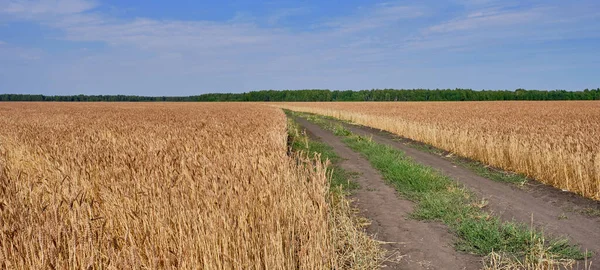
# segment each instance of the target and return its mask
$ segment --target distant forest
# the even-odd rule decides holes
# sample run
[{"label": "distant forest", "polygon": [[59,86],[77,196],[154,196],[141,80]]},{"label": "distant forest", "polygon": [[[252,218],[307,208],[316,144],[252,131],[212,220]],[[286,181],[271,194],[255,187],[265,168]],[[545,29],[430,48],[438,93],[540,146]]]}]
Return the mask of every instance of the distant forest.
[{"label": "distant forest", "polygon": [[311,90],[265,90],[242,93],[215,93],[192,96],[143,96],[121,95],[87,95],[55,96],[20,94],[0,94],[0,101],[51,101],[74,102],[198,102],[235,101],[239,102],[246,101],[378,101],[482,101],[505,100],[600,100],[600,88],[577,91],[555,90],[550,91],[540,90],[530,90],[518,89],[514,91],[504,90],[484,90],[480,91],[468,89],[438,89],[434,90],[422,89],[380,89],[353,91],[349,90],[321,90],[317,89]]}]

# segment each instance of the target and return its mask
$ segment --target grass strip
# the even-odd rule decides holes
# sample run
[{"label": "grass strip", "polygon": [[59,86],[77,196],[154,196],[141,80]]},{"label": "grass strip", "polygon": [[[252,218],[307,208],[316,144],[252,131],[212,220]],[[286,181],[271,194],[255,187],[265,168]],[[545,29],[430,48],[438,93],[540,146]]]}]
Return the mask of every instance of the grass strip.
[{"label": "grass strip", "polygon": [[477,198],[469,191],[448,177],[429,167],[417,163],[396,148],[374,142],[370,138],[354,135],[339,124],[323,124],[329,122],[312,114],[307,119],[343,137],[344,143],[367,158],[373,166],[381,172],[384,178],[398,190],[402,195],[416,203],[415,211],[411,214],[413,218],[421,220],[440,221],[444,223],[456,233],[459,239],[455,245],[458,250],[480,255],[486,255],[500,253],[508,254],[521,262],[530,263],[540,261],[561,263],[565,260],[580,260],[592,255],[581,251],[578,246],[570,244],[565,239],[548,239],[544,237],[543,233],[527,225],[515,222],[505,222],[483,210],[488,202]]},{"label": "grass strip", "polygon": [[425,152],[432,153],[450,161],[455,164],[468,169],[480,176],[499,182],[505,182],[514,184],[521,186],[528,182],[528,178],[523,175],[498,169],[473,160],[453,155],[448,152],[430,145],[406,139],[404,139],[410,141],[405,144],[415,149]]}]

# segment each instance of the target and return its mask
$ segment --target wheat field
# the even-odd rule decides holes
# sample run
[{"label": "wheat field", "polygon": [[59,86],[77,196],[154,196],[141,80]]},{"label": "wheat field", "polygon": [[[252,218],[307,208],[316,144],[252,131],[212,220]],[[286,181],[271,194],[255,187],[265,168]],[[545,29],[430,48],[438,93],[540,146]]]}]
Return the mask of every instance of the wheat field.
[{"label": "wheat field", "polygon": [[391,132],[415,140],[497,167],[523,174],[555,187],[577,193],[589,198],[600,200],[600,102],[592,101],[518,102],[502,102],[403,102],[311,103],[280,103],[275,106],[293,110],[326,115]]},{"label": "wheat field", "polygon": [[350,218],[338,216],[352,212],[347,208],[332,210],[325,164],[287,154],[287,122],[282,110],[256,104],[106,103],[67,104],[63,103],[2,103],[0,107],[0,242],[0,269],[171,269],[324,269],[353,264],[346,254],[339,255],[340,245],[351,243],[353,238],[368,239],[355,227],[352,232],[340,230],[339,222],[347,222]]}]

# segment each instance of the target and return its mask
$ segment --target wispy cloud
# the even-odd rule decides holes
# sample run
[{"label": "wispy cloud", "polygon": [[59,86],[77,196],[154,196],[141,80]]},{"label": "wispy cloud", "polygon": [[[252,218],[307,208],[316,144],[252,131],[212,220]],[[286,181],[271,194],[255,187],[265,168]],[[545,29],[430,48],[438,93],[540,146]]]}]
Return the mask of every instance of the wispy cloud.
[{"label": "wispy cloud", "polygon": [[476,29],[484,29],[491,30],[491,28],[518,25],[534,21],[543,17],[544,11],[543,9],[538,9],[510,11],[495,9],[487,9],[475,11],[458,18],[429,27],[426,32],[433,33],[438,32],[443,33]]},{"label": "wispy cloud", "polygon": [[279,23],[283,20],[296,16],[308,13],[310,9],[306,7],[296,7],[292,8],[285,8],[276,10],[273,14],[269,15],[266,20],[269,25],[276,25]]},{"label": "wispy cloud", "polygon": [[31,18],[42,15],[60,15],[80,13],[92,9],[98,5],[95,1],[81,0],[36,0],[32,1],[24,0],[0,0],[0,12],[21,17]]},{"label": "wispy cloud", "polygon": [[378,29],[390,27],[404,20],[417,18],[426,14],[423,7],[417,6],[410,6],[398,4],[398,3],[387,2],[378,4],[371,8],[364,8],[355,14],[345,17],[336,18],[323,23],[322,26],[333,28],[335,31],[346,34],[375,29]]},{"label": "wispy cloud", "polygon": [[26,63],[30,63],[34,61],[40,60],[44,55],[43,51],[39,49],[23,48],[16,46],[10,44],[0,40],[0,58],[3,64],[12,65]]},{"label": "wispy cloud", "polygon": [[594,22],[599,5],[592,6],[580,5],[576,7],[564,7],[555,3],[546,2],[536,5],[521,6],[517,3],[509,1],[462,1],[467,7],[465,12],[449,19],[429,26],[422,29],[419,34],[407,38],[407,48],[420,49],[475,50],[491,46],[494,47],[510,45],[525,48],[528,43],[538,47],[540,42],[584,38],[600,38],[600,25]]},{"label": "wispy cloud", "polygon": [[61,26],[67,35],[67,39],[75,41],[99,41],[114,45],[131,45],[145,49],[171,49],[175,48],[186,49],[194,49],[229,48],[233,46],[249,46],[268,43],[275,38],[277,32],[265,31],[251,24],[227,24],[207,22],[172,21],[163,21],[139,18],[128,22],[105,20],[91,20],[87,23],[73,23],[62,21]]}]

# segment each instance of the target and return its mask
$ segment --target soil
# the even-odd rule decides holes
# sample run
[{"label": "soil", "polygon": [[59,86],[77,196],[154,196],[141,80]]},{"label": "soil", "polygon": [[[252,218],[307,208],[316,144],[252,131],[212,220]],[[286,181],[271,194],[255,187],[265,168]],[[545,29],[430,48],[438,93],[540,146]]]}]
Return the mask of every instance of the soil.
[{"label": "soil", "polygon": [[416,149],[407,145],[409,140],[397,136],[390,133],[367,127],[344,124],[346,128],[358,135],[369,136],[376,142],[392,146],[403,151],[416,162],[434,168],[457,181],[488,202],[486,209],[508,221],[513,220],[527,224],[532,224],[536,227],[542,229],[545,235],[556,237],[566,237],[586,250],[593,252],[592,261],[596,257],[600,257],[600,213],[600,202],[591,200],[569,192],[564,192],[560,190],[537,182],[531,181],[523,187],[508,183],[498,182],[482,177],[468,169],[457,165],[441,156]]},{"label": "soil", "polygon": [[481,257],[457,252],[453,247],[454,237],[443,224],[434,222],[425,222],[409,219],[410,212],[412,214],[414,203],[399,197],[395,189],[386,184],[378,171],[371,166],[369,162],[360,155],[349,148],[337,136],[301,118],[295,120],[311,135],[331,146],[342,159],[340,166],[348,171],[360,173],[356,180],[361,187],[351,195],[355,205],[360,211],[361,215],[372,221],[366,231],[378,240],[384,242],[383,246],[388,252],[385,262],[380,266],[384,269],[478,269],[482,267]]}]

